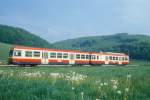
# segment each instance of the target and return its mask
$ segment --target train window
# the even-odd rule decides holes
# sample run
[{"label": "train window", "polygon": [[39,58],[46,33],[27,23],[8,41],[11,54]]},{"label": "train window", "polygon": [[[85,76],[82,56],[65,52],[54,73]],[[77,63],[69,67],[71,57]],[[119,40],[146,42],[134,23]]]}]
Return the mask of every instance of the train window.
[{"label": "train window", "polygon": [[48,52],[43,52],[42,54],[42,58],[47,59],[48,59]]},{"label": "train window", "polygon": [[99,58],[99,56],[97,56],[97,61]]},{"label": "train window", "polygon": [[89,55],[86,55],[86,59],[89,59]]},{"label": "train window", "polygon": [[76,59],[80,59],[80,54],[76,54]]},{"label": "train window", "polygon": [[108,57],[109,56],[105,56],[105,59],[108,60],[110,56]]},{"label": "train window", "polygon": [[32,51],[25,51],[25,56],[28,57],[32,57]]},{"label": "train window", "polygon": [[40,57],[40,52],[36,51],[34,51],[34,57]]},{"label": "train window", "polygon": [[85,55],[81,55],[81,59],[85,59]]},{"label": "train window", "polygon": [[115,57],[113,57],[113,60],[115,60]]},{"label": "train window", "polygon": [[127,56],[126,58],[125,56],[125,60],[128,60]]},{"label": "train window", "polygon": [[50,54],[50,58],[56,58],[56,53],[52,52]]},{"label": "train window", "polygon": [[118,57],[116,57],[116,60],[118,60]]},{"label": "train window", "polygon": [[21,56],[21,50],[15,50],[14,52],[14,56],[19,56],[17,57]]},{"label": "train window", "polygon": [[70,54],[69,57],[71,59],[75,59],[75,54]]},{"label": "train window", "polygon": [[121,61],[121,57],[119,57],[119,61]]},{"label": "train window", "polygon": [[57,58],[62,58],[62,53],[57,53]]},{"label": "train window", "polygon": [[93,60],[96,59],[95,55],[92,55],[92,58]]},{"label": "train window", "polygon": [[68,58],[68,53],[63,53],[63,58]]},{"label": "train window", "polygon": [[10,50],[9,55],[9,57],[13,56],[13,50]]},{"label": "train window", "polygon": [[123,56],[122,58],[123,62],[125,60]]},{"label": "train window", "polygon": [[109,59],[112,60],[112,56],[109,56]]},{"label": "train window", "polygon": [[89,59],[91,59],[91,55],[89,55]]}]

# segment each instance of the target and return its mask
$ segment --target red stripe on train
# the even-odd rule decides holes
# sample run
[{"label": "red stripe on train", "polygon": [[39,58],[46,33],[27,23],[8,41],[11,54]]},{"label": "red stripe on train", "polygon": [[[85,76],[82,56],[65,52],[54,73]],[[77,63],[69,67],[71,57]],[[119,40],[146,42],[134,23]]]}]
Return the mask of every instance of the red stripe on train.
[{"label": "red stripe on train", "polygon": [[62,63],[60,62],[65,63],[69,63],[69,60],[65,60],[53,59],[49,59],[49,62],[52,63],[56,63],[57,62]]},{"label": "red stripe on train", "polygon": [[90,64],[105,64],[105,61],[90,61]]},{"label": "red stripe on train", "polygon": [[13,57],[12,62],[23,62],[36,63],[41,63],[41,59],[29,59],[25,58],[27,59],[21,58],[14,58]]},{"label": "red stripe on train", "polygon": [[129,64],[129,62],[122,62],[123,65],[125,65]]}]

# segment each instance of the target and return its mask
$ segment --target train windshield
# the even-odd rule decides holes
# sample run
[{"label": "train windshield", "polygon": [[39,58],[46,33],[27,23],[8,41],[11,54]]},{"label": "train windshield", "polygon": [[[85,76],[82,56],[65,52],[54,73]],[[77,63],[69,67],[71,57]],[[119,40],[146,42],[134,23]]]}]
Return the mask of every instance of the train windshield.
[{"label": "train windshield", "polygon": [[13,50],[10,50],[9,55],[9,57],[13,56]]},{"label": "train windshield", "polygon": [[10,50],[9,55],[10,57],[14,56],[19,57],[21,56],[21,51],[19,50]]}]

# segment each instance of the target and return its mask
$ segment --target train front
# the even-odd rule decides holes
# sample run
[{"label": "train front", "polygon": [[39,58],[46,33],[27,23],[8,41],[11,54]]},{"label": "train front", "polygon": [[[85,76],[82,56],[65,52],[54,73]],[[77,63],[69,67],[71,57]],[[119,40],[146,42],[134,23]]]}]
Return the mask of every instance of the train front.
[{"label": "train front", "polygon": [[14,58],[14,57],[18,57],[18,59],[21,55],[21,51],[19,50],[15,50],[14,51],[15,47],[12,47],[10,50],[8,60],[8,64],[12,64],[17,65],[17,63]]},{"label": "train front", "polygon": [[9,51],[8,64],[13,64],[13,48]]}]

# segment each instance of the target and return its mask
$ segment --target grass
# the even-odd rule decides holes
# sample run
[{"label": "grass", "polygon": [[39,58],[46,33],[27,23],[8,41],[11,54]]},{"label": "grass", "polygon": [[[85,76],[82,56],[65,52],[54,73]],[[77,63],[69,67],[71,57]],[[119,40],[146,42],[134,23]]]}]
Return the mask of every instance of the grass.
[{"label": "grass", "polygon": [[[136,66],[131,65],[127,66],[91,66],[87,67],[83,66],[79,67],[59,66],[43,67],[7,67],[0,67],[0,99],[3,100],[149,100],[150,98],[150,67],[150,63],[148,62],[139,62]],[[141,65],[137,66],[139,63]]]}]

